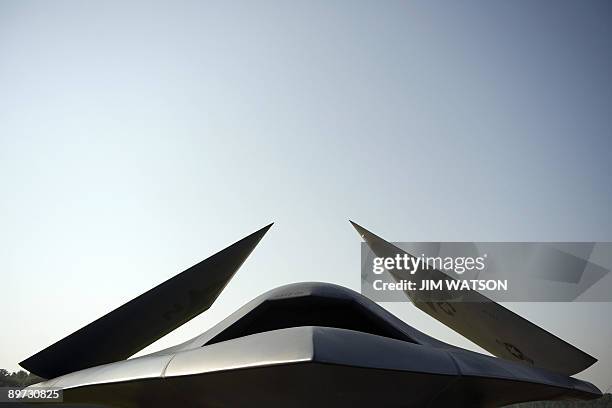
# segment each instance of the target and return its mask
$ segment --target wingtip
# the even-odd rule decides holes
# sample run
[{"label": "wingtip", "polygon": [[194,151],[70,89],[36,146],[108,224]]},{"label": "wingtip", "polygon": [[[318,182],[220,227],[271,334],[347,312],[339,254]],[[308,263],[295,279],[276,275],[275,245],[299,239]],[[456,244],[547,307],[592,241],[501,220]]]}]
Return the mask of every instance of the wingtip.
[{"label": "wingtip", "polygon": [[360,236],[361,238],[365,238],[365,235],[368,231],[364,228],[355,222],[349,219],[349,221],[353,227],[357,232]]},{"label": "wingtip", "polygon": [[250,235],[257,235],[261,237],[266,234],[269,229],[274,225],[274,222],[271,222],[253,233]]}]

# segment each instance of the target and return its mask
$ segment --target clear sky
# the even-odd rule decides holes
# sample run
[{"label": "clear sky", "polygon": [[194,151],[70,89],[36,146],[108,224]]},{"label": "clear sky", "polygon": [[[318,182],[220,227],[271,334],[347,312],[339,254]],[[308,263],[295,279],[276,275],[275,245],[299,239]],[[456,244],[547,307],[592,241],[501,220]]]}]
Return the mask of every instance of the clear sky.
[{"label": "clear sky", "polygon": [[[612,241],[612,4],[607,1],[490,1],[442,2],[308,1],[245,2],[0,1],[0,248],[2,316],[0,322],[0,367],[16,370],[17,362],[271,221],[277,222],[211,309],[145,350],[154,351],[197,335],[264,290],[295,281],[327,281],[360,289],[360,239],[347,220],[352,219],[391,241],[540,241]],[[612,303],[515,303],[508,307],[602,360],[580,376],[606,390],[612,383]],[[383,305],[413,326],[442,340],[473,349],[478,348],[407,303]]]}]

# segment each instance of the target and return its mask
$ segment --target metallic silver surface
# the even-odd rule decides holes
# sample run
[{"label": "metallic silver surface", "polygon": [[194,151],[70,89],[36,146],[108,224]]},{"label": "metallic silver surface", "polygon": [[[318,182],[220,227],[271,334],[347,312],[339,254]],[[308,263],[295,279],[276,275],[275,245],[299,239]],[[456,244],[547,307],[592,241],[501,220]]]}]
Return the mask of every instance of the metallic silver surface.
[{"label": "metallic silver surface", "polygon": [[[511,311],[476,291],[470,291],[460,294],[448,289],[449,298],[461,297],[461,301],[439,302],[440,298],[432,301],[426,297],[426,291],[417,293],[406,291],[406,296],[420,309],[489,352],[498,357],[535,367],[540,367],[568,375],[572,375],[582,371],[595,363],[597,359]],[[406,252],[357,224],[351,221],[352,225],[376,255],[380,257],[393,257],[397,254],[407,254]],[[419,288],[423,279],[441,280],[453,278],[437,270],[431,269],[426,271],[422,270],[413,275],[395,271],[390,273],[397,280],[405,279],[415,281]]]},{"label": "metallic silver surface", "polygon": [[[220,375],[247,369],[266,368],[268,372],[280,367],[299,364],[331,365],[357,369],[386,370],[390,372],[405,372],[425,379],[432,375],[471,384],[464,389],[450,389],[445,391],[455,396],[448,397],[442,394],[443,390],[436,390],[432,397],[457,398],[465,396],[466,390],[478,394],[480,398],[514,402],[552,396],[577,398],[591,398],[600,395],[599,390],[591,384],[558,373],[472,352],[440,342],[414,329],[356,292],[335,285],[319,283],[303,283],[288,285],[271,291],[257,298],[207,332],[175,349],[83,370],[32,386],[45,387],[54,386],[63,388],[66,401],[104,403],[105,389],[112,384],[130,383],[139,390],[134,398],[142,398],[159,381],[201,378],[204,383],[210,375]],[[209,345],[205,343],[243,318],[266,301],[307,298],[314,295],[324,298],[348,300],[363,305],[385,324],[396,327],[409,336],[410,342],[342,328],[309,326],[303,327],[291,327],[253,334]],[[491,394],[486,388],[471,390],[483,378],[505,385]],[[354,383],[355,390],[369,387],[367,383]],[[164,391],[171,394],[174,388]],[[129,407],[130,401],[123,401]]]},{"label": "metallic silver surface", "polygon": [[541,399],[591,399],[602,395],[592,384],[559,373],[465,350],[440,341],[413,328],[359,293],[337,285],[322,283],[296,283],[274,289],[256,298],[206,332],[184,343],[149,355],[78,370],[31,386],[31,388],[60,387],[64,392],[64,401],[69,403],[127,407],[268,406],[393,406],[477,406],[490,407]]},{"label": "metallic silver surface", "polygon": [[172,331],[209,308],[271,226],[270,224],[153,288],[21,362],[22,367],[44,378],[50,378],[83,369],[128,358],[166,334]]}]

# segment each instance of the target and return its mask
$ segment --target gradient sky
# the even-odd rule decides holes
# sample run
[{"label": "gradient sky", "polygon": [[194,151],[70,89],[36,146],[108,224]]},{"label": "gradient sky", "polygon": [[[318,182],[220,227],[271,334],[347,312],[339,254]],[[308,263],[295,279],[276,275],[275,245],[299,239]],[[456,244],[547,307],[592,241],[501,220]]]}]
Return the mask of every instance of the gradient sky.
[{"label": "gradient sky", "polygon": [[[294,281],[327,281],[360,289],[360,239],[347,220],[352,219],[391,241],[612,241],[612,4],[608,1],[469,1],[461,2],[287,1],[237,2],[0,1],[0,224],[1,302],[0,366],[16,371],[18,362],[171,276],[273,220],[277,222],[211,309],[143,351],[157,350],[195,336],[265,290]],[[602,360],[579,376],[606,390],[612,383],[612,303],[515,303],[508,307]],[[406,302],[382,305],[412,325],[449,343],[479,349]]]}]

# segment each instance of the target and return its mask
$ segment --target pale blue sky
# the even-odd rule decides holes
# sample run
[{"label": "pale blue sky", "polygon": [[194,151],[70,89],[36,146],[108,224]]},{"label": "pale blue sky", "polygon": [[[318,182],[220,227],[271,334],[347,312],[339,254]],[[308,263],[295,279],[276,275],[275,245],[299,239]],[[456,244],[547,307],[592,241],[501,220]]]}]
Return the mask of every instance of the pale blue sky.
[{"label": "pale blue sky", "polygon": [[[538,241],[612,241],[612,23],[612,7],[608,1],[556,1],[378,2],[371,1],[169,2],[0,1],[0,253],[3,306],[0,366],[17,370],[17,362],[207,256],[271,221],[277,222],[210,311],[148,348],[149,352],[197,335],[258,294],[281,284],[309,280],[330,281],[359,290],[360,240],[347,221],[349,217],[391,241]],[[603,360],[581,375],[605,389],[612,383],[612,304],[514,304],[509,307]],[[475,347],[408,304],[384,304],[389,310],[426,333],[465,347]]]}]

